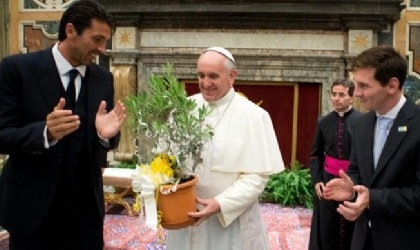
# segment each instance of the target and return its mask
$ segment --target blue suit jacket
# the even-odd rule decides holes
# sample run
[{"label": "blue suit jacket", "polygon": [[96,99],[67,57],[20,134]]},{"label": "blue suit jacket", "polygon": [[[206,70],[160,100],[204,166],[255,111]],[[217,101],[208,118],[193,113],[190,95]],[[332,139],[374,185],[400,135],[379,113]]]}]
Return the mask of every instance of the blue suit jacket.
[{"label": "blue suit jacket", "polygon": [[[9,158],[4,168],[0,180],[0,224],[9,231],[26,234],[34,231],[44,219],[52,202],[55,190],[58,183],[63,161],[66,151],[65,145],[61,141],[47,150],[44,146],[43,132],[46,125],[46,116],[54,109],[63,93],[63,89],[59,74],[52,53],[52,48],[24,55],[16,55],[4,58],[0,65],[0,154],[9,154]],[[114,94],[112,73],[96,64],[92,64],[87,67],[86,75],[83,81],[87,89],[87,144],[91,182],[95,195],[97,206],[102,217],[104,216],[104,206],[101,167],[105,160],[107,150],[100,144],[95,125],[95,116],[100,103],[104,99],[107,103],[107,110],[112,110]],[[117,146],[119,139],[119,135],[110,140],[111,149]]]},{"label": "blue suit jacket", "polygon": [[367,231],[370,222],[375,249],[387,250],[400,249],[410,250],[419,249],[420,243],[420,115],[420,109],[412,101],[408,99],[398,114],[390,130],[376,169],[373,168],[373,145],[376,116],[375,112],[368,112],[357,121],[352,144],[352,152],[350,166],[347,172],[356,184],[361,184],[369,188],[370,202],[370,207],[357,219],[353,236],[352,249],[357,250],[363,249]]}]

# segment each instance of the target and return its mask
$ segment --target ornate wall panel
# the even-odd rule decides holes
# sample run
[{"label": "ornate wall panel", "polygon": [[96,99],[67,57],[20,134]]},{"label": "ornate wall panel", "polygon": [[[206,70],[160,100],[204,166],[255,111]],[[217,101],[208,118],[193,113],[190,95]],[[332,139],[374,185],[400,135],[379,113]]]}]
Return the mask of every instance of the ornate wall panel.
[{"label": "ornate wall panel", "polygon": [[395,25],[395,45],[402,55],[406,55],[409,67],[407,82],[404,85],[404,93],[420,104],[420,33],[420,0],[406,0],[407,9],[402,11],[401,18]]},{"label": "ornate wall panel", "polygon": [[58,22],[43,22],[39,21],[39,22],[26,23],[22,23],[23,34],[21,35],[23,36],[20,40],[21,42],[20,51],[24,53],[32,52],[50,47],[57,41],[58,31]]},{"label": "ornate wall panel", "polygon": [[420,8],[420,0],[410,0],[409,3],[409,7]]},{"label": "ornate wall panel", "polygon": [[73,0],[62,1],[56,0],[17,0],[15,1],[10,1],[10,21],[8,37],[9,45],[9,54],[24,53],[38,49],[46,48],[55,42],[57,37],[58,23],[61,17],[63,11]]},{"label": "ornate wall panel", "polygon": [[64,10],[75,0],[21,0],[22,4],[23,10],[51,10]]}]

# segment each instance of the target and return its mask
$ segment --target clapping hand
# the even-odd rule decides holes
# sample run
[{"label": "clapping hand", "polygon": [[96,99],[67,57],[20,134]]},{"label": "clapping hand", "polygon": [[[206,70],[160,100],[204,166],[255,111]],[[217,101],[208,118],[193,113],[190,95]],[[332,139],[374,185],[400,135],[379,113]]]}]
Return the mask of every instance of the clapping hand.
[{"label": "clapping hand", "polygon": [[60,140],[60,139],[78,129],[80,125],[80,121],[79,116],[74,114],[71,110],[64,109],[66,103],[64,98],[60,98],[59,103],[55,106],[53,111],[47,115],[46,120],[47,131],[47,135],[48,139],[52,141],[56,140]]},{"label": "clapping hand", "polygon": [[356,201],[355,202],[345,201],[341,204],[338,206],[337,211],[338,212],[345,218],[350,221],[355,221],[363,212],[368,206],[369,204],[369,191],[366,187],[359,185],[355,186],[354,186],[353,190],[358,193]]},{"label": "clapping hand", "polygon": [[113,110],[107,113],[106,106],[106,102],[102,101],[98,109],[96,116],[95,125],[98,133],[101,138],[105,139],[109,139],[117,134],[126,117],[126,112],[125,107],[121,101],[118,101]]},{"label": "clapping hand", "polygon": [[[340,201],[345,201],[338,206],[337,210],[342,216],[348,220],[353,221],[357,219],[369,205],[369,190],[364,186],[359,185],[353,186],[354,185],[351,179],[344,171],[340,170],[339,173],[340,178],[336,178],[328,182],[325,187],[323,194],[325,199]],[[357,198],[354,202],[348,201],[354,197],[357,191]]]},{"label": "clapping hand", "polygon": [[326,184],[324,189],[323,191],[323,195],[324,199],[340,201],[350,200],[353,195],[353,183],[350,177],[342,170],[340,170],[339,173],[340,178],[336,178],[331,180]]}]

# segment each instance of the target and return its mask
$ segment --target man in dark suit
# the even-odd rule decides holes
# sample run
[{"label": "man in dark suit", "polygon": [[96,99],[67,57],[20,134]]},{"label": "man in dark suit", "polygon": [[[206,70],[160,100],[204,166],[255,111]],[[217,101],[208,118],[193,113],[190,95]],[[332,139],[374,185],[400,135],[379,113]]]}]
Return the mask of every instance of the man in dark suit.
[{"label": "man in dark suit", "polygon": [[[407,73],[406,61],[394,48],[387,46],[379,46],[367,50],[358,55],[352,63],[351,70],[356,88],[354,94],[369,112],[356,121],[353,137],[350,164],[346,174],[341,170],[340,177],[327,183],[324,192],[324,198],[345,201],[338,207],[337,211],[349,220],[356,220],[353,237],[352,246],[353,250],[368,249],[392,250],[397,249],[411,250],[419,249],[420,242],[420,109],[410,100],[403,96],[402,89]],[[374,150],[380,145],[382,129],[386,138],[382,149]],[[379,126],[381,120],[390,120],[388,126]]]},{"label": "man in dark suit", "polygon": [[75,1],[63,14],[59,29],[59,42],[51,48],[41,51],[23,55],[16,55],[4,58],[0,65],[0,153],[9,155],[0,178],[0,225],[10,232],[10,250],[61,249],[103,249],[103,229],[104,207],[101,165],[105,159],[107,150],[115,148],[119,141],[119,129],[125,119],[125,108],[119,100],[114,108],[113,75],[107,70],[92,63],[96,56],[105,51],[106,41],[110,39],[115,26],[113,19],[103,7],[93,0]]}]

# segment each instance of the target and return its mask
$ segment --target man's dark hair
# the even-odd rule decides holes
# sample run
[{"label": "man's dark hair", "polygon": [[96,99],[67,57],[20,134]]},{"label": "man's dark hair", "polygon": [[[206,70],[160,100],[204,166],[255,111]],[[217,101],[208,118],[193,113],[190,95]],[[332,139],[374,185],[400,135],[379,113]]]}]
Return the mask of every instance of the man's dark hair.
[{"label": "man's dark hair", "polygon": [[338,80],[334,81],[331,87],[331,92],[334,86],[340,85],[344,87],[348,87],[348,92],[349,96],[353,97],[353,91],[354,93],[355,86],[353,82],[347,78],[343,78],[339,79],[336,79]]},{"label": "man's dark hair", "polygon": [[65,30],[67,23],[72,23],[76,30],[79,35],[87,28],[91,27],[92,20],[95,19],[102,22],[106,22],[110,26],[113,34],[115,27],[115,23],[114,19],[108,11],[100,4],[94,0],[78,0],[69,6],[63,14],[60,22],[58,38],[59,41],[63,41],[67,38]]},{"label": "man's dark hair", "polygon": [[375,47],[371,48],[364,51],[355,58],[351,65],[350,72],[354,72],[356,70],[360,68],[371,68],[375,69],[375,73],[374,77],[383,86],[387,85],[391,78],[395,77],[400,81],[399,89],[402,89],[404,83],[407,75],[407,63],[405,59],[391,46],[382,45]]}]

